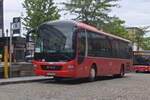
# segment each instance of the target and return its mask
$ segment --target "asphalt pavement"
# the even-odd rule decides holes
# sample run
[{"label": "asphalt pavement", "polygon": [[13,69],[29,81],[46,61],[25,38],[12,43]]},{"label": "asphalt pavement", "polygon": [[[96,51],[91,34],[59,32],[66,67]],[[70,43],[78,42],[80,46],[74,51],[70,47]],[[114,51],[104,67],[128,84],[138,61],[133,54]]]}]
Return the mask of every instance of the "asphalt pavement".
[{"label": "asphalt pavement", "polygon": [[80,79],[74,80],[65,80],[58,82],[53,81],[55,80],[48,80],[33,82],[22,83],[16,84],[0,85],[0,100],[150,100],[150,90],[149,86],[150,82],[150,73],[127,73],[124,78],[113,78],[112,76],[100,77],[94,82],[89,82],[85,80]]}]

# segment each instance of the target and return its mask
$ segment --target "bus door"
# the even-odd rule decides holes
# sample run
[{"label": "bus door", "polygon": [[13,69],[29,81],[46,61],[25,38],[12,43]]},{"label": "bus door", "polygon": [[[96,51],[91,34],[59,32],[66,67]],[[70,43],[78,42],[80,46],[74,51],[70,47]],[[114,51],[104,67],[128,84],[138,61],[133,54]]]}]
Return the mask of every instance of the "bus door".
[{"label": "bus door", "polygon": [[77,37],[78,36],[77,40],[78,38],[77,43],[77,50],[78,52],[77,53],[78,57],[77,55],[78,59],[77,57],[78,61],[78,66],[77,77],[79,74],[79,77],[85,77],[88,71],[87,64],[86,60],[85,62],[86,50],[86,43],[87,45],[86,40],[86,31],[84,29],[80,29],[78,32],[78,33]]}]

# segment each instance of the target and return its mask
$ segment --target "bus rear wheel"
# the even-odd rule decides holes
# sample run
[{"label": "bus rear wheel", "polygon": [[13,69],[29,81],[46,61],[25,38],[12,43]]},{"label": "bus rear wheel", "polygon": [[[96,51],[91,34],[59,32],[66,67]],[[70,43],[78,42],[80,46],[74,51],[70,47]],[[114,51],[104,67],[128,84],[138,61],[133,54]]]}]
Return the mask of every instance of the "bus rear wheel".
[{"label": "bus rear wheel", "polygon": [[125,74],[124,67],[121,68],[120,76],[121,78],[124,77]]},{"label": "bus rear wheel", "polygon": [[60,82],[62,79],[62,77],[55,77],[53,78],[56,82]]},{"label": "bus rear wheel", "polygon": [[88,79],[89,82],[93,82],[95,80],[96,76],[96,71],[95,67],[91,67]]},{"label": "bus rear wheel", "polygon": [[124,77],[125,73],[124,67],[121,67],[120,72],[120,74],[113,75],[115,76],[113,77],[120,78]]}]

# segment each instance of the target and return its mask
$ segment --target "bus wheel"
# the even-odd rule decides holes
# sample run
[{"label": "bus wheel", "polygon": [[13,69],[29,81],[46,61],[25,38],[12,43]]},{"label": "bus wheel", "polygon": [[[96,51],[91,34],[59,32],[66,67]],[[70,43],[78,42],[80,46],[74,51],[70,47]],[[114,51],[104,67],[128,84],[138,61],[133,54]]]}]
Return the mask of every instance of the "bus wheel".
[{"label": "bus wheel", "polygon": [[112,76],[116,78],[120,78],[124,77],[125,74],[124,67],[121,67],[120,72],[120,74],[116,74]]},{"label": "bus wheel", "polygon": [[124,77],[125,74],[124,67],[121,67],[120,72],[120,74],[118,75],[120,78]]},{"label": "bus wheel", "polygon": [[54,79],[56,82],[60,82],[62,79],[62,77],[54,77]]},{"label": "bus wheel", "polygon": [[88,81],[92,82],[93,81],[95,80],[96,76],[96,71],[95,67],[92,67],[89,74]]}]

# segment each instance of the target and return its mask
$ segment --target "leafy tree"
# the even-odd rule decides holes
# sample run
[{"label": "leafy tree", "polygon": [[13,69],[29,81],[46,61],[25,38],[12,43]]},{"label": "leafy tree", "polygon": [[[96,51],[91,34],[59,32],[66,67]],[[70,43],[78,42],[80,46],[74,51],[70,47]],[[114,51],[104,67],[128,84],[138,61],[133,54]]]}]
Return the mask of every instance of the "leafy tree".
[{"label": "leafy tree", "polygon": [[137,48],[138,52],[141,46],[142,46],[144,37],[143,37],[145,33],[144,32],[142,29],[139,29],[134,35],[134,40],[133,41],[137,44]]},{"label": "leafy tree", "polygon": [[106,23],[103,27],[103,31],[104,31],[111,34],[124,38],[131,40],[132,40],[132,36],[128,34],[128,32],[124,26],[122,25],[126,22],[124,21],[123,21],[116,17],[112,17],[108,23]]},{"label": "leafy tree", "polygon": [[75,19],[83,22],[84,23],[88,24],[95,27],[108,33],[116,35],[124,38],[129,39],[131,40],[132,38],[128,33],[124,26],[123,25],[125,22],[121,20],[117,17],[116,16],[112,17],[109,16],[109,13],[113,7],[118,7],[118,4],[115,3],[119,0],[70,0],[70,2],[66,3],[64,3],[68,11],[73,14],[75,14],[78,16]]},{"label": "leafy tree", "polygon": [[137,39],[139,40],[143,40],[140,42],[143,42],[139,44],[141,44],[140,47],[144,50],[150,50],[150,37],[145,37],[143,36],[147,34],[146,33],[150,32],[149,28],[150,26],[147,26],[139,28],[141,29],[143,33],[140,33],[143,35],[142,39]]},{"label": "leafy tree", "polygon": [[144,50],[150,50],[150,37],[145,37],[143,40],[143,42],[141,46]]},{"label": "leafy tree", "polygon": [[58,14],[59,10],[57,8],[54,4],[53,0],[24,0],[23,6],[26,10],[26,17],[24,19],[24,25],[25,25],[27,29],[33,29],[35,28],[42,23],[46,21],[55,20],[60,18],[60,15]]},{"label": "leafy tree", "polygon": [[147,38],[143,36],[148,32],[149,32],[148,29],[150,27],[145,26],[147,27],[136,28],[132,37],[133,44],[134,42],[137,46],[137,50],[138,52],[140,48],[145,49],[143,50],[148,50],[149,49],[150,50],[149,46],[150,40],[149,41],[150,38],[147,37]]},{"label": "leafy tree", "polygon": [[116,2],[119,0],[71,0],[66,3],[64,3],[68,11],[70,11],[71,14],[75,14],[78,16],[74,19],[76,19],[85,23],[93,26],[99,28],[97,29],[102,29],[102,26],[109,21],[110,18],[108,14],[111,10],[112,7],[117,7],[117,6]]}]

